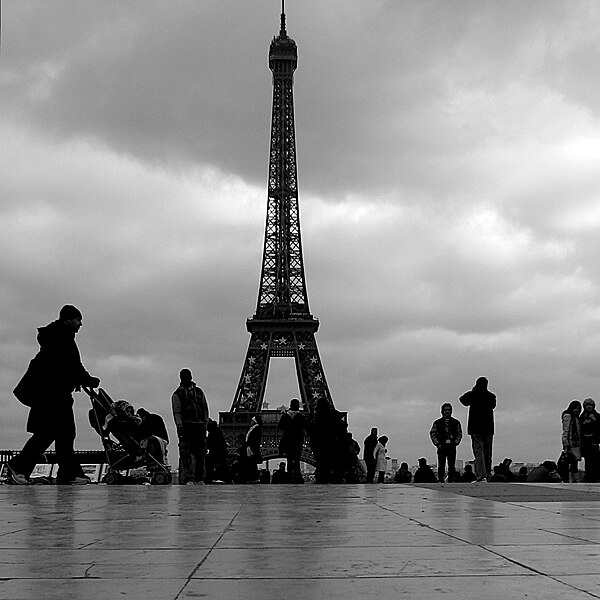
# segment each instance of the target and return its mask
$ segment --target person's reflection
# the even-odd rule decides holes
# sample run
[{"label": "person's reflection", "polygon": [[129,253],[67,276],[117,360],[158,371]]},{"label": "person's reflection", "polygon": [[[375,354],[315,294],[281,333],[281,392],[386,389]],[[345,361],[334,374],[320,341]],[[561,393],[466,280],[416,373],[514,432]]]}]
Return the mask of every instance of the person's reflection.
[{"label": "person's reflection", "polygon": [[24,570],[23,577],[35,579],[45,579],[49,578],[83,576],[87,566],[77,566],[78,558],[76,554],[75,525],[74,516],[77,510],[75,504],[74,493],[61,486],[40,485],[30,487],[22,497],[20,507],[23,512],[24,534],[22,538],[24,545],[23,562]]}]

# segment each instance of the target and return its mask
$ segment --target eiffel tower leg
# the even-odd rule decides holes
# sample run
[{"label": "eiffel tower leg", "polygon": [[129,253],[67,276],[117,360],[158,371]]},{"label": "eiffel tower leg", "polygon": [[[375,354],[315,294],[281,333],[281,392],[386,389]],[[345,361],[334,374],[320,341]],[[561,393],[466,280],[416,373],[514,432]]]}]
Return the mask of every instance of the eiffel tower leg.
[{"label": "eiffel tower leg", "polygon": [[268,332],[253,332],[251,337],[246,357],[232,406],[232,411],[241,412],[259,412],[263,402],[269,368],[272,333]]},{"label": "eiffel tower leg", "polygon": [[295,351],[296,367],[300,391],[304,404],[308,407],[311,413],[315,413],[316,405],[320,398],[325,398],[330,406],[333,408],[333,404],[320,358],[315,338],[314,333],[310,332],[295,332]]}]

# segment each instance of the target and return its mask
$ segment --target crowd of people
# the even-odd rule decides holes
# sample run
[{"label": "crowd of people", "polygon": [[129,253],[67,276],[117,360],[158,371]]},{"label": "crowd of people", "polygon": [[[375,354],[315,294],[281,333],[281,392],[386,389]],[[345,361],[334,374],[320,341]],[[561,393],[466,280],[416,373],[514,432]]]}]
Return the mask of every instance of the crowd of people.
[{"label": "crowd of people", "polygon": [[[280,435],[279,456],[287,458],[271,476],[258,468],[263,462],[261,450],[263,424],[260,414],[254,415],[247,431],[239,437],[236,456],[231,456],[223,432],[216,421],[209,418],[209,407],[203,390],[197,386],[189,369],[181,369],[179,383],[170,400],[177,433],[179,454],[179,483],[201,485],[207,482],[240,483],[268,481],[275,483],[304,483],[300,465],[303,451],[309,447],[315,461],[315,483],[385,483],[388,470],[387,437],[373,427],[363,443],[363,461],[359,461],[360,445],[349,431],[346,419],[325,397],[319,398],[313,412],[302,410],[298,399],[292,399],[280,417],[278,425]],[[478,377],[474,386],[457,399],[468,409],[467,435],[471,438],[474,472],[469,463],[461,474],[456,468],[457,449],[463,438],[462,424],[452,416],[453,408],[449,402],[441,405],[441,417],[433,421],[429,434],[437,455],[437,473],[420,457],[414,476],[404,461],[392,478],[396,483],[551,481],[579,482],[579,461],[585,462],[584,482],[600,482],[600,417],[591,398],[572,401],[562,414],[562,452],[557,462],[547,460],[527,473],[527,469],[514,473],[508,458],[492,468],[492,454],[496,397],[488,388],[488,378]],[[29,408],[27,431],[32,434],[22,449],[7,464],[12,484],[28,485],[31,472],[53,442],[58,466],[57,484],[89,483],[74,453],[75,425],[72,393],[82,387],[97,388],[101,381],[87,372],[82,363],[75,339],[83,320],[81,312],[71,304],[60,309],[58,320],[38,329],[39,351],[14,391],[16,397]],[[100,419],[96,410],[90,412],[90,422],[106,442],[115,429],[125,430],[141,447],[150,451],[158,464],[166,461],[167,429],[161,417],[141,408],[136,411],[126,400],[118,400],[111,411]],[[51,402],[40,397],[41,384],[52,397]]]}]

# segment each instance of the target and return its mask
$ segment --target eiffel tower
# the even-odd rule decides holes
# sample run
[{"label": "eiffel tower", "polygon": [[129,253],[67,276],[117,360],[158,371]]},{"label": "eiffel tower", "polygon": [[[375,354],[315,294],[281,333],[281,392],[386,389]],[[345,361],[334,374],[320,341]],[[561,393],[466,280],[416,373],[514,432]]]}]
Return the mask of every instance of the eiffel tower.
[{"label": "eiffel tower", "polygon": [[[293,75],[297,65],[297,45],[287,34],[284,1],[282,2],[280,34],[271,41],[269,53],[269,66],[273,74],[273,93],[266,224],[261,274],[256,313],[245,323],[251,338],[230,413],[220,413],[220,421],[230,448],[237,446],[236,436],[246,431],[252,414],[261,412],[264,424],[263,433],[263,457],[268,458],[278,456],[276,427],[279,417],[278,411],[262,411],[270,361],[273,357],[294,357],[303,411],[313,413],[319,399],[324,397],[333,409],[333,404],[315,339],[320,322],[310,313],[305,278],[301,240],[298,195],[293,93]],[[313,463],[308,447],[304,461]]]}]

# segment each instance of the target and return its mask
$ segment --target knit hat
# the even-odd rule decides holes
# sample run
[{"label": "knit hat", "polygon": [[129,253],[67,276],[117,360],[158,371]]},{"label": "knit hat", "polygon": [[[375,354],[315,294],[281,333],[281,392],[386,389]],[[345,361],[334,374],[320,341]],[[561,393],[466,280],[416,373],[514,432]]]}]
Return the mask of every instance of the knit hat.
[{"label": "knit hat", "polygon": [[74,306],[70,305],[65,305],[60,309],[59,316],[59,320],[68,320],[77,319],[82,320],[82,315],[80,311]]}]

